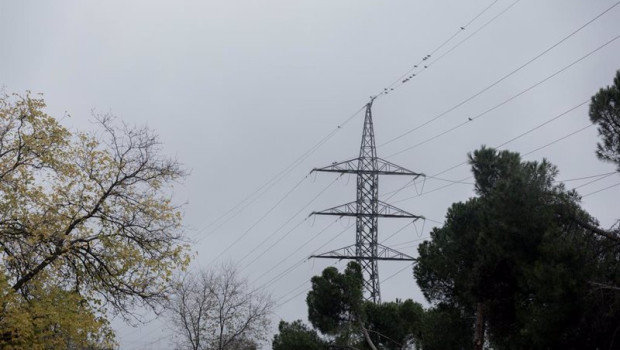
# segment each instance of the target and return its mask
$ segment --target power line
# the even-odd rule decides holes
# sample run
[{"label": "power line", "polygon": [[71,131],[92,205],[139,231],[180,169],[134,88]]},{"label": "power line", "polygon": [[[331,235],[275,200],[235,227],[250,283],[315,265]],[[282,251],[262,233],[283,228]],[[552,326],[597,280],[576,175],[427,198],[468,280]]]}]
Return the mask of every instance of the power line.
[{"label": "power line", "polygon": [[[582,196],[584,198],[610,189],[616,187],[620,186],[620,182],[614,184]],[[296,294],[290,298],[283,302],[278,304],[279,307],[284,305],[298,297],[300,295],[310,290],[310,288],[306,288],[306,289]],[[401,273],[414,265],[412,264],[399,270],[382,281],[384,283],[389,280]],[[586,128],[581,128],[576,131],[545,145],[545,147],[560,141],[585,129]],[[428,238],[428,236],[422,238],[397,244],[395,246],[401,247],[406,244],[415,243]],[[564,180],[565,181],[577,180],[603,176],[613,175],[616,172],[612,172],[612,173],[597,175],[581,178],[574,179]],[[305,285],[307,282],[303,283],[294,289],[283,296],[280,300],[282,299],[292,292],[294,292]],[[540,147],[526,154],[530,154],[534,152],[543,148],[544,147]],[[448,184],[447,186],[442,186],[441,188],[435,189],[438,190],[452,185],[454,184]]]},{"label": "power line", "polygon": [[531,154],[539,150],[547,147],[558,142],[578,133],[583,131],[588,128],[592,127],[595,124],[589,124],[573,132],[553,141],[549,143],[539,147],[524,154],[522,155],[525,156]]},{"label": "power line", "polygon": [[[242,262],[246,258],[261,247],[274,236],[289,223],[324,193],[335,183],[342,177],[340,175],[331,182],[321,191],[300,209],[283,224],[276,230],[272,233],[257,246],[255,247],[248,253],[239,260],[238,259],[238,263]],[[307,220],[307,216],[306,218],[286,233],[279,239],[273,244],[260,254],[253,260],[244,267],[244,269],[246,268],[254,262],[286,237],[303,223]]]},{"label": "power line", "polygon": [[530,129],[523,133],[518,135],[507,141],[497,146],[496,148],[500,148],[538,129],[562,117],[579,108],[583,106],[589,102],[589,99],[585,100],[579,104],[552,118],[540,124],[535,127]]},{"label": "power line", "polygon": [[[414,178],[401,187],[396,190],[382,194],[383,195],[380,196],[385,198],[387,196],[386,200],[391,200],[393,196],[408,187],[413,186],[415,187],[416,193],[420,193],[417,188],[416,182],[416,178]],[[422,192],[427,181],[426,180],[427,176],[425,174],[422,179]]]},{"label": "power line", "polygon": [[475,16],[466,24],[462,26],[456,31],[447,39],[437,47],[429,54],[425,56],[411,68],[405,73],[395,80],[386,88],[374,96],[380,96],[384,94],[388,91],[393,91],[400,81],[401,85],[407,82],[412,78],[411,73],[413,72],[425,61],[446,45],[453,39],[466,29],[477,19],[490,9],[494,5],[500,0],[495,0],[489,5],[481,11]]},{"label": "power line", "polygon": [[[471,19],[467,24],[459,28],[459,30],[433,51],[422,59],[408,71],[397,79],[380,93],[371,98],[375,99],[395,89],[395,85],[400,81],[401,85],[407,82],[412,76],[408,75],[412,72],[423,62],[429,58],[437,51],[448,43],[452,39],[471,24],[479,17],[492,7],[499,0],[496,0]],[[423,68],[427,68],[434,64],[449,53],[468,40],[514,6],[522,0],[516,0],[506,8],[487,22],[466,38],[431,63]],[[376,147],[380,147],[394,141],[393,139]],[[405,82],[401,80],[408,76]],[[425,126],[421,125],[415,129]],[[403,137],[402,135],[397,138]],[[413,74],[414,77],[417,74]]]},{"label": "power line", "polygon": [[588,193],[588,194],[581,196],[581,198],[584,198],[598,193],[612,188],[615,187],[620,186],[620,182],[614,184],[596,191]]},{"label": "power line", "polygon": [[[619,1],[574,31],[564,38],[521,66],[483,90],[444,113],[444,114],[454,109],[481,94],[516,72],[550,51],[587,26],[617,6],[620,2]],[[313,147],[299,158],[291,164],[293,168],[300,164],[304,160],[306,156],[314,152],[336,133],[341,126],[347,123],[361,111],[365,107],[362,107],[350,117],[345,120],[345,121]],[[416,128],[409,131],[406,134],[411,132],[418,129],[443,115],[442,114]],[[383,144],[384,145],[395,140],[395,138]],[[404,134],[396,138],[404,137]],[[285,172],[291,166],[285,168]],[[225,251],[231,248],[227,247]],[[222,252],[218,257],[221,256]],[[240,240],[239,238],[236,242]],[[277,176],[273,178],[277,178]]]},{"label": "power line", "polygon": [[[549,143],[542,147],[537,148],[525,154],[530,154],[536,151],[560,141],[581,131],[585,130],[585,128],[581,128],[576,131],[569,134],[565,136],[555,140]],[[620,186],[620,182],[612,185],[593,192],[587,194],[581,197],[583,198],[615,187]],[[389,276],[381,282],[384,283],[397,275],[401,273],[410,267],[413,267],[414,263],[399,270],[395,273]],[[412,243],[416,243],[429,237],[425,237],[401,243],[394,245],[402,248],[403,245],[406,245]],[[291,301],[303,293],[311,289],[309,287],[301,292],[296,294],[284,302],[279,304],[279,307]],[[295,288],[293,291],[296,291],[308,282],[303,282],[305,283]],[[449,184],[438,189],[447,187],[453,185],[454,183]],[[612,173],[607,174],[603,174],[608,176],[613,175],[615,172]],[[402,231],[404,227],[397,231],[398,232]],[[281,298],[284,298],[287,294]]]},{"label": "power line", "polygon": [[312,288],[307,288],[296,294],[290,298],[283,302],[279,302],[279,300],[281,300],[291,293],[296,291],[302,287],[306,286],[307,281],[305,281],[305,282],[286,294],[278,300],[277,305],[279,307],[281,307],[289,302],[293,300],[302,294],[303,294],[307,292]]},{"label": "power line", "polygon": [[[310,286],[306,288],[285,301],[280,303],[279,301],[285,298],[289,295],[296,292],[296,291],[305,286],[308,282],[309,281],[304,281],[303,283],[285,293],[284,295],[279,298],[277,303],[277,307],[280,307],[284,305],[298,297],[298,296],[311,290]],[[334,262],[328,266],[335,266]]]},{"label": "power line", "polygon": [[[496,0],[480,12],[465,25],[462,27],[453,35],[441,44],[434,50],[432,51],[430,55],[426,56],[420,62],[426,61],[431,55],[435,53],[442,48],[447,44],[463,30],[467,27],[488,10],[499,0]],[[394,83],[390,84],[390,88],[412,71],[412,69],[395,81]],[[483,27],[489,24],[491,22],[487,22]],[[518,0],[509,7],[512,7]],[[507,9],[501,12],[503,13],[506,12]],[[415,65],[413,69],[417,68],[417,65]],[[377,94],[377,96],[382,94],[384,92]],[[403,228],[396,232],[400,232]],[[384,89],[385,92],[389,89]],[[471,35],[467,38],[469,38],[473,35]],[[445,181],[450,181],[449,179]],[[496,16],[496,18],[500,16]],[[475,32],[481,31],[480,30]]]},{"label": "power line", "polygon": [[[230,209],[221,215],[212,222],[196,232],[195,235],[196,235],[215,224],[238,208],[241,208],[222,223],[221,223],[213,230],[199,240],[199,242],[206,237],[210,236],[222,226],[234,218],[244,209],[253,203],[269,190],[283,179],[287,175],[334,136],[341,128],[347,124],[365,108],[361,106],[361,108],[341,122],[340,124],[318,142],[311,147],[305,152],[272,178]],[[250,202],[244,205],[248,200]]]},{"label": "power line", "polygon": [[453,183],[454,184],[459,184],[474,185],[474,183],[472,182],[467,182],[455,180],[451,180],[437,177],[433,176],[426,176],[429,178],[440,181]]},{"label": "power line", "polygon": [[[428,238],[428,236],[420,238],[409,241],[403,242],[393,245],[397,247],[402,247],[412,243],[416,243],[420,241],[424,240]],[[615,187],[620,186],[620,182],[612,185],[587,194],[581,197],[583,198]],[[384,283],[394,277],[401,273],[414,265],[412,264],[399,270],[382,281]],[[281,306],[291,301],[300,295],[310,290],[310,288],[307,288],[301,292],[296,294],[283,303],[279,303],[278,306]],[[293,289],[292,292],[297,291],[300,288],[304,286],[307,282],[304,283]],[[576,180],[580,180],[585,178],[600,177],[602,175],[596,175],[588,177],[573,179]],[[290,291],[281,298],[282,299],[291,293]],[[604,175],[610,175],[615,173],[615,172],[607,174],[601,174]],[[563,180],[566,181],[571,181],[569,180]]]},{"label": "power line", "polygon": [[[212,222],[196,232],[195,235],[214,225],[216,223],[238,208],[243,207],[235,214],[231,216],[208,234],[205,236],[210,236],[222,226],[231,220],[244,209],[251,204],[272,187],[279,182],[279,180],[285,176],[319,148],[333,136],[340,128],[346,124],[364,109],[365,105],[358,109],[352,116],[348,118],[330,133],[280,172],[255,191]],[[431,54],[433,54],[444,46],[461,31],[465,29],[479,17],[493,6],[499,0],[496,0],[480,12],[465,25],[454,35],[436,48]],[[243,204],[247,201],[254,197],[254,199],[244,206]],[[389,85],[395,85],[393,83]],[[400,80],[399,78],[396,82]],[[258,193],[262,191],[259,195]]]},{"label": "power line", "polygon": [[427,139],[388,156],[385,158],[390,158],[397,155],[415,148],[434,140],[451,132],[464,126],[494,110],[504,105],[549,80],[597,52],[620,38],[620,34],[615,37],[566,66],[532,85],[505,100],[494,106],[472,117],[470,117],[465,121]]},{"label": "power line", "polygon": [[[277,183],[306,159],[332,137],[341,127],[345,125],[364,109],[365,106],[363,106],[339,125],[331,132],[279,173],[261,187],[234,206],[211,223],[196,232],[194,235],[196,235],[218,222],[232,212],[241,207],[237,212],[221,223],[213,230],[199,240],[198,243],[207,236],[211,235],[228,222],[238,215],[244,209],[253,203]],[[483,14],[491,8],[499,0],[496,0],[485,8],[475,16],[465,25],[460,28],[459,32],[465,29]],[[433,54],[443,47],[453,38],[458,34],[458,32],[430,53]],[[251,199],[249,198],[253,198],[247,205],[242,205]],[[482,26],[487,26],[488,23]],[[502,13],[506,11],[505,9]]]},{"label": "power line", "polygon": [[[256,289],[256,290],[260,289],[264,289],[276,282],[292,271],[291,269],[287,269],[287,270],[268,281]],[[345,232],[349,230],[353,225],[354,224],[350,224],[344,229],[335,236],[333,237],[322,245],[314,250],[311,254],[314,254],[315,252],[320,250],[327,245],[339,237]],[[293,266],[297,267],[300,266],[299,264],[309,260],[305,257],[302,259]],[[299,266],[294,266],[297,265]]]},{"label": "power line", "polygon": [[401,273],[407,269],[414,266],[415,263],[413,263],[411,264],[406,266],[399,270],[395,273],[389,276],[382,281],[384,283],[386,282],[397,275]]},{"label": "power line", "polygon": [[[477,34],[490,24],[509,10],[519,2],[522,0],[516,0],[503,10],[484,24],[471,34],[448,50],[431,62],[423,66],[423,68],[419,68],[417,72],[413,73],[415,68],[419,67],[420,63],[414,67],[414,69],[410,70],[407,74],[411,73],[411,75],[408,75],[406,79],[402,81],[401,86],[403,85],[415,77],[419,76],[422,72],[434,65],[457,48]],[[392,91],[398,87],[383,90],[386,95],[389,91]],[[428,54],[428,58],[432,57]]]},{"label": "power line", "polygon": [[[334,131],[328,135],[295,160],[288,166],[265,183],[256,190],[216,219],[212,222],[201,229],[195,234],[197,234],[212,226],[218,222],[236,209],[242,207],[237,214],[258,199],[261,195],[257,195],[260,191],[266,192],[291,171],[295,168],[297,164],[304,160],[311,151],[317,147],[323,144],[326,140]],[[225,221],[219,225],[205,236],[209,236],[219,229],[224,224],[228,222],[237,215],[232,215]],[[244,203],[249,201],[245,206]]]},{"label": "power line", "polygon": [[[589,125],[553,141],[524,154],[524,155],[528,155],[562,140],[573,135],[582,131],[591,126]],[[588,101],[586,101],[561,114],[542,124],[541,124],[525,133],[519,136],[520,137],[529,133],[539,128],[564,115],[575,109],[584,105]],[[591,195],[620,185],[619,183],[613,185],[594,192],[588,194],[582,197],[584,197]],[[408,266],[393,274],[385,279],[384,282],[392,278],[403,271],[409,267]],[[284,305],[305,291],[300,292],[280,305]],[[455,181],[447,180],[452,182],[448,186],[452,185],[456,183],[462,183],[464,179],[459,181]],[[519,137],[516,137],[508,141],[501,145],[504,145],[517,139]],[[581,60],[598,50],[598,49],[585,56],[580,59]],[[619,37],[616,37],[603,46],[607,45]],[[437,180],[442,180],[438,178],[434,178]],[[574,64],[578,62],[579,61],[572,63]],[[568,67],[563,68],[567,69]],[[558,74],[559,72],[555,73]]]},{"label": "power line", "polygon": [[615,174],[617,173],[613,172],[598,178],[594,180],[592,180],[586,183],[576,187],[573,189],[578,189],[586,186],[591,184],[602,180]]},{"label": "power line", "polygon": [[[381,145],[382,146],[392,142],[412,132],[444,115],[481,94],[536,60],[574,35],[620,4],[620,0],[613,5],[565,37],[561,40],[510,73],[476,94],[458,104],[450,109],[415,128]],[[338,131],[340,127],[346,124],[358,114],[364,108],[362,107],[335,129],[310,149],[273,178],[260,188],[241,202],[205,228],[210,226],[232,211],[263,188],[269,183],[269,188],[278,182],[280,174],[284,174],[284,176],[293,169],[297,167],[304,160],[318,149]],[[396,153],[391,156],[404,152],[445,134],[460,127],[465,125],[467,121],[445,132],[423,142]],[[600,49],[619,37],[615,37],[614,39],[573,63],[574,64]],[[494,4],[493,2],[489,7],[485,8],[480,14],[472,19],[468,25],[472,22]],[[500,106],[501,104],[492,109],[482,112],[486,113]],[[235,216],[233,214],[226,222]],[[564,68],[565,70],[572,65],[572,64]],[[522,91],[521,94],[527,92],[527,88],[526,91]],[[541,80],[538,84],[545,82]],[[562,70],[555,73],[559,74]],[[503,102],[507,103],[510,99]],[[511,6],[517,3],[515,1]],[[474,118],[480,117],[480,114]],[[226,247],[226,250],[231,249]],[[516,98],[518,95],[512,97]],[[444,45],[443,43],[439,48]]]},{"label": "power line", "polygon": [[458,43],[441,55],[427,65],[429,67],[434,65],[443,58],[468,40],[493,22],[498,18],[504,14],[522,0],[516,0],[503,10],[486,22],[480,27],[475,31]]},{"label": "power line", "polygon": [[[324,227],[318,234],[314,235],[312,235],[310,239],[303,243],[297,248],[290,253],[284,258],[279,261],[271,268],[266,270],[267,271],[260,275],[255,279],[258,280],[264,276],[268,273],[273,270],[273,268],[278,266],[284,262],[296,253],[305,247],[311,242],[320,236],[325,232],[332,226],[341,219],[339,218],[336,219]],[[307,260],[305,258],[301,260],[303,261]]]},{"label": "power line", "polygon": [[389,236],[381,241],[381,244],[385,243],[387,241],[393,237],[397,234],[404,230],[404,229],[410,225],[414,224],[414,221],[411,221],[402,227],[398,230],[393,233]]},{"label": "power line", "polygon": [[285,276],[296,269],[304,264],[307,260],[306,258],[305,258],[298,261],[294,264],[282,272],[265,283],[256,288],[251,292],[254,292],[259,290],[263,290],[271,286]]},{"label": "power line", "polygon": [[[278,243],[286,237],[292,232],[294,231],[307,221],[307,218],[305,218],[288,231],[283,236],[257,256],[251,261],[246,264],[240,271],[244,270],[251,266],[255,261],[261,257],[268,251],[271,249]],[[278,229],[272,233],[269,237],[265,239],[260,243],[258,247],[254,248],[244,256],[236,262],[239,263],[256,251],[255,249],[257,249],[269,240],[272,236],[280,230]],[[288,223],[288,222],[279,227],[281,228]]]},{"label": "power line", "polygon": [[263,220],[280,204],[291,194],[295,191],[308,176],[308,175],[303,178],[287,192],[285,194],[280,200],[269,209],[256,221],[240,236],[233,242],[223,250],[214,258],[210,261],[209,265],[213,264],[216,260],[240,241],[255,227]]},{"label": "power line", "polygon": [[549,52],[567,40],[610,11],[618,5],[620,0],[613,5],[602,12],[572,32],[531,59],[494,82],[488,86],[443,112],[435,116],[423,123],[413,128],[398,136],[397,136],[378,146],[381,147],[393,142],[429,124],[461,106],[474,99],[524,68]]},{"label": "power line", "polygon": [[[547,147],[552,145],[567,138],[585,130],[595,124],[590,124],[559,138],[555,140],[528,152],[522,155],[524,156],[528,155]],[[449,184],[436,188],[427,192],[422,193],[418,195],[409,197],[396,201],[394,202],[397,203],[402,202],[408,200],[432,193],[446,188],[454,185],[454,183],[449,183]],[[473,177],[471,175],[458,180],[463,181]],[[466,162],[462,162],[459,166],[468,163]]]},{"label": "power line", "polygon": [[[304,258],[282,273],[266,283],[257,289],[263,289],[267,287],[283,277],[299,266],[301,262],[307,260]],[[353,225],[350,224],[336,236],[316,249],[315,248],[315,252],[321,250],[325,246],[330,243],[349,229]],[[390,236],[382,241],[383,243],[413,223],[410,222],[402,227]],[[286,257],[276,264],[276,266],[291,256],[297,251],[304,247],[310,241],[314,239],[314,238],[303,244],[294,252],[290,254]],[[334,225],[335,221],[331,223],[318,234],[320,234],[326,230],[329,226]],[[265,275],[265,273],[257,278],[258,279]],[[433,220],[431,221],[438,222]]]},{"label": "power line", "polygon": [[[588,103],[590,99],[587,99],[579,104],[574,106],[559,114],[532,128],[494,147],[499,149],[512,142],[524,136],[529,134],[534,131],[560,118],[565,116]],[[428,178],[435,179],[437,175],[440,175],[467,164],[467,160],[447,168],[431,176],[427,176]],[[390,194],[394,195],[395,193],[399,192],[404,189],[407,185],[395,191],[386,193],[385,195]],[[453,184],[461,182],[468,179],[469,177],[463,179],[456,181],[455,180]],[[446,187],[451,185],[447,185]]]},{"label": "power line", "polygon": [[341,173],[352,173],[357,175],[356,200],[346,204],[320,211],[314,212],[310,215],[324,215],[347,216],[356,217],[356,229],[355,244],[342,248],[317,255],[312,255],[311,258],[344,259],[355,259],[360,266],[363,278],[364,299],[379,304],[381,303],[378,264],[378,260],[411,261],[412,258],[393,249],[380,247],[378,241],[378,218],[402,218],[416,220],[422,216],[409,213],[384,202],[379,201],[379,181],[380,175],[405,175],[415,178],[423,175],[378,158],[375,145],[375,136],[372,115],[373,97],[367,105],[358,158],[341,162],[335,162],[328,166],[312,169],[315,171]]},{"label": "power line", "polygon": [[425,218],[426,220],[427,221],[439,224],[443,224],[443,222],[442,221],[434,220],[429,218]]},{"label": "power line", "polygon": [[614,6],[615,6],[615,5],[614,4]]},{"label": "power line", "polygon": [[561,180],[556,181],[558,182],[567,182],[583,180],[593,178],[595,178],[608,175],[618,173],[614,171],[614,172],[605,173],[594,175],[576,178],[567,179]]},{"label": "power line", "polygon": [[403,247],[413,243],[419,242],[426,239],[430,237],[431,236],[426,235],[417,239],[412,240],[399,243],[394,245],[395,246],[399,247]]}]

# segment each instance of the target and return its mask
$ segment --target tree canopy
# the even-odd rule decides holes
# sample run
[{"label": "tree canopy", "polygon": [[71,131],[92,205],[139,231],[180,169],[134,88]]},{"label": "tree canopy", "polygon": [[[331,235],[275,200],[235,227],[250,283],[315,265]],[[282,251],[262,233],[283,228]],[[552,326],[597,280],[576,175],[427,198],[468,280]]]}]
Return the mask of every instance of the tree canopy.
[{"label": "tree canopy", "polygon": [[[591,99],[589,114],[591,122],[598,125],[598,131],[601,141],[597,145],[596,155],[600,160],[611,162],[617,166],[616,170],[620,173],[620,69],[616,74],[613,85],[600,89]],[[578,220],[577,223],[593,232],[616,242],[620,242],[620,225],[614,229],[602,229],[595,225],[589,225]],[[616,224],[620,224],[619,220]]]},{"label": "tree canopy", "polygon": [[272,343],[272,350],[324,350],[328,349],[328,345],[326,341],[319,336],[315,330],[308,328],[301,320],[297,320],[291,323],[283,321],[280,322],[278,328],[278,332],[274,337]]},{"label": "tree canopy", "polygon": [[[362,285],[355,272],[355,263],[350,263],[342,275],[336,268],[328,268],[312,279],[312,290],[308,296],[309,318],[313,326],[326,336],[331,346],[360,349],[403,349],[414,344],[417,349],[429,350],[440,349],[609,349],[618,348],[620,331],[620,236],[618,230],[600,228],[598,222],[581,207],[579,193],[567,190],[556,178],[559,170],[548,161],[524,161],[518,153],[482,147],[468,157],[475,180],[475,197],[453,204],[448,210],[443,225],[432,230],[431,239],[419,245],[414,275],[425,297],[432,305],[426,310],[412,301],[377,304],[363,303],[357,288]],[[591,98],[589,117],[597,125],[600,138],[596,153],[600,159],[614,163],[620,172],[620,70],[611,85],[603,88]],[[300,326],[284,327],[280,331],[308,336],[310,331]]]},{"label": "tree canopy", "polygon": [[602,140],[597,145],[596,153],[599,159],[615,163],[617,167],[617,171],[620,171],[620,69],[616,74],[613,85],[602,88],[591,99],[589,114],[591,121],[598,125],[598,133]]},{"label": "tree canopy", "polygon": [[[581,349],[601,347],[607,348],[614,343],[614,335],[620,320],[620,309],[617,305],[618,296],[596,289],[595,281],[616,281],[620,270],[616,250],[610,248],[609,242],[596,236],[564,215],[567,206],[571,207],[570,213],[580,216],[580,220],[593,225],[594,219],[578,207],[578,194],[568,191],[554,180],[558,170],[547,161],[533,162],[522,161],[517,153],[496,150],[482,147],[470,156],[478,196],[463,203],[454,203],[448,211],[444,226],[431,231],[431,240],[420,245],[418,263],[414,269],[416,279],[426,298],[431,302],[450,306],[475,321],[474,343],[476,349],[482,349],[487,328],[491,345],[496,349],[542,348]],[[610,308],[605,312],[598,313],[591,310],[601,310],[604,304]]]},{"label": "tree canopy", "polygon": [[460,308],[443,303],[440,303],[424,311],[416,339],[416,344],[418,349],[427,350],[468,350],[473,349],[473,321],[471,315],[465,313]]},{"label": "tree canopy", "polygon": [[357,322],[361,321],[362,302],[363,298],[362,285],[362,276],[360,266],[353,262],[348,264],[346,270],[342,274],[334,267],[329,267],[325,269],[320,276],[316,276],[311,279],[312,289],[307,295],[308,313],[308,317],[312,325],[323,333],[332,335],[342,333],[344,328],[348,328],[351,322]]},{"label": "tree canopy", "polygon": [[328,337],[330,346],[351,347],[359,349],[407,349],[419,339],[419,333],[424,311],[421,305],[410,300],[389,302],[377,304],[364,300],[363,296],[361,267],[355,262],[350,262],[341,274],[334,266],[324,269],[321,275],[312,278],[312,288],[307,297],[308,317],[311,323],[315,328]]},{"label": "tree canopy", "polygon": [[[128,315],[135,305],[153,305],[164,296],[171,273],[188,263],[187,247],[182,240],[180,212],[167,195],[167,188],[186,174],[175,160],[162,156],[157,136],[147,129],[120,125],[110,116],[98,116],[99,130],[95,133],[72,132],[44,112],[45,101],[28,93],[24,95],[0,95],[0,255],[2,264],[0,268],[5,285],[3,292],[3,305],[23,305],[63,295],[76,303],[70,310],[86,310],[84,314],[100,315],[108,309]],[[0,320],[5,321],[10,308],[0,309]]]},{"label": "tree canopy", "polygon": [[106,318],[99,314],[85,301],[83,297],[74,291],[67,291],[52,285],[46,285],[37,281],[31,284],[29,290],[30,298],[26,299],[11,290],[4,278],[0,282],[0,299],[2,303],[2,309],[0,319],[0,348],[7,349],[54,349],[58,348],[71,349],[112,349],[115,345],[113,333]]},{"label": "tree canopy", "polygon": [[170,320],[180,339],[177,345],[192,350],[214,349],[221,350],[254,350],[265,340],[270,323],[269,317],[274,304],[270,296],[260,291],[252,291],[247,281],[239,276],[237,271],[232,265],[223,265],[218,268],[188,274],[175,283],[167,309]]}]

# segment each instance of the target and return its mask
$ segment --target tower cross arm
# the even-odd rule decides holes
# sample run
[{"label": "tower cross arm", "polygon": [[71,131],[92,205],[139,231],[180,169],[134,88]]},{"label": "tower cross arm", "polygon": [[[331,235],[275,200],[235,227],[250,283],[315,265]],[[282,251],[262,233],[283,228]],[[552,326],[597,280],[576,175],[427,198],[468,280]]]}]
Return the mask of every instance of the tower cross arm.
[{"label": "tower cross arm", "polygon": [[380,158],[375,158],[376,162],[376,169],[360,169],[359,163],[360,157],[341,162],[335,162],[327,166],[313,169],[312,172],[332,172],[344,174],[348,173],[361,174],[395,175],[403,175],[412,176],[415,178],[426,175],[422,173],[417,173],[395,164]]},{"label": "tower cross arm", "polygon": [[424,219],[424,217],[410,213],[394,206],[378,200],[378,206],[377,215],[380,217],[408,218],[416,219]]},{"label": "tower cross arm", "polygon": [[355,201],[320,211],[313,212],[309,215],[332,215],[341,217],[347,216],[356,218],[356,244],[325,253],[310,256],[316,258],[344,259],[356,260],[362,269],[364,297],[367,301],[381,304],[380,284],[378,262],[382,260],[396,260],[417,262],[415,258],[382,245],[378,244],[378,218],[405,218],[414,221],[425,217],[415,215],[383,202],[379,201],[379,183],[380,175],[401,175],[413,177],[412,182],[425,174],[415,172],[380,158],[377,155],[371,107],[375,97],[372,97],[366,108],[362,136],[358,157],[340,162],[335,162],[330,165],[313,169],[312,172],[318,171],[345,174],[356,174],[357,186],[357,195]]},{"label": "tower cross arm", "polygon": [[320,211],[313,212],[309,215],[325,215],[344,216],[367,217],[375,216],[376,217],[410,218],[415,220],[419,219],[423,219],[425,217],[412,214],[389,204],[379,201],[377,202],[377,213],[369,212],[366,213],[362,212],[358,212],[357,202],[353,201],[345,204]]},{"label": "tower cross arm", "polygon": [[359,158],[355,158],[345,161],[339,162],[335,162],[328,166],[319,168],[315,168],[310,172],[316,172],[314,171],[323,172],[330,172],[343,173],[341,174],[348,173],[357,173],[358,167]]},{"label": "tower cross arm", "polygon": [[357,202],[350,202],[345,204],[334,207],[320,211],[311,212],[310,216],[315,215],[324,215],[347,216],[358,216],[357,209]]},{"label": "tower cross arm", "polygon": [[377,244],[377,257],[381,260],[393,260],[408,261],[412,261],[416,262],[418,260],[413,257],[403,253],[396,250],[380,244]]},{"label": "tower cross arm", "polygon": [[367,260],[398,261],[417,261],[416,258],[382,245],[378,243],[377,248],[377,254],[375,257],[361,256],[357,256],[355,245],[352,245],[337,249],[317,255],[312,255],[308,258],[323,258],[330,259],[353,260],[357,260],[362,259]]},{"label": "tower cross arm", "polygon": [[414,176],[414,179],[421,176],[423,177],[427,176],[423,173],[417,173],[405,168],[377,157],[377,167],[376,171],[381,175],[385,174],[386,175],[405,175]]}]

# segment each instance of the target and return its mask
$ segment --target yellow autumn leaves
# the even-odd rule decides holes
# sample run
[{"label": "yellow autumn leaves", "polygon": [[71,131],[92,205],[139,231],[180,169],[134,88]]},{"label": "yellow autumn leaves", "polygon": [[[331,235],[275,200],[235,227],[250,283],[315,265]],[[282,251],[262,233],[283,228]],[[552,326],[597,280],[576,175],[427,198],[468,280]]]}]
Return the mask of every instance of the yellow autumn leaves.
[{"label": "yellow autumn leaves", "polygon": [[109,309],[124,313],[141,304],[155,305],[164,295],[172,271],[188,264],[187,246],[181,243],[181,214],[165,193],[170,184],[186,175],[176,160],[162,156],[158,139],[150,130],[120,125],[110,116],[98,116],[99,129],[96,134],[72,133],[43,111],[45,104],[42,99],[28,93],[24,95],[0,95],[0,255],[2,262],[0,268],[1,288],[0,329],[7,329],[0,336],[0,346],[20,348],[29,343],[54,348],[82,342],[90,346],[109,347],[113,337],[102,316]]}]

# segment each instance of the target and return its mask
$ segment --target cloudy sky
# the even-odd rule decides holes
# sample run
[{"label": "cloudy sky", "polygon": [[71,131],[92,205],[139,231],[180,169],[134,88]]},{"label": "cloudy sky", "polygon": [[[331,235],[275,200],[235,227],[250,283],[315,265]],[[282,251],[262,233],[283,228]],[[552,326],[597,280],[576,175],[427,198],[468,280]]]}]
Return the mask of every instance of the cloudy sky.
[{"label": "cloudy sky", "polygon": [[[222,262],[234,262],[253,285],[271,293],[279,303],[273,321],[306,319],[305,295],[311,277],[332,263],[341,268],[344,262],[305,260],[311,253],[331,250],[354,243],[353,220],[330,217],[307,217],[309,213],[355,200],[355,178],[322,173],[309,175],[310,169],[357,156],[363,121],[361,109],[370,97],[386,90],[375,102],[373,111],[379,156],[429,176],[414,186],[403,178],[381,178],[382,197],[405,210],[429,218],[414,225],[402,220],[380,221],[379,241],[411,255],[433,226],[440,225],[448,207],[473,195],[468,166],[462,165],[468,153],[485,144],[521,152],[526,160],[550,159],[560,170],[558,178],[584,195],[583,206],[607,228],[619,217],[617,199],[620,192],[619,175],[597,176],[615,171],[613,166],[595,159],[596,127],[588,127],[587,101],[599,88],[610,84],[620,64],[620,6],[616,0],[403,0],[383,1],[347,0],[114,1],[0,1],[0,84],[8,92],[43,92],[50,112],[70,128],[82,130],[94,129],[92,113],[112,113],[131,125],[147,125],[161,136],[166,154],[178,158],[192,173],[173,195],[184,207],[186,231],[196,253],[193,268],[208,268]],[[114,320],[123,349],[167,349],[173,339],[164,322],[157,321],[135,328]],[[408,298],[424,303],[407,263],[391,262],[380,264],[382,299]]]}]

